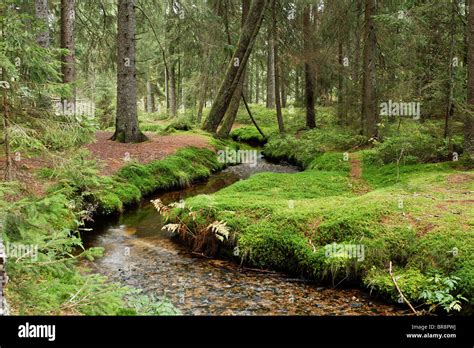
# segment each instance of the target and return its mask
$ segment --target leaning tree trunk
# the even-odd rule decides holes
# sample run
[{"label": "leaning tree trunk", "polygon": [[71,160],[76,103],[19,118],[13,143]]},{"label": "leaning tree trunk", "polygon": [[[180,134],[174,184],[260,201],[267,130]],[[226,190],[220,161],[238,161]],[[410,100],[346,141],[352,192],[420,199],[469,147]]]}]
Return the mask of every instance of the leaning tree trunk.
[{"label": "leaning tree trunk", "polygon": [[376,63],[375,59],[376,49],[376,43],[375,28],[373,19],[373,15],[375,15],[375,9],[376,5],[375,0],[365,0],[365,23],[364,34],[365,38],[363,64],[363,79],[362,102],[362,116],[365,121],[365,134],[369,137],[374,138],[378,138],[378,129],[377,125],[378,121],[376,90]]},{"label": "leaning tree trunk", "polygon": [[48,20],[48,0],[35,0],[35,11],[36,19],[40,22],[42,27],[41,31],[38,35],[36,40],[41,47],[45,48],[49,47],[50,39]]},{"label": "leaning tree trunk", "polygon": [[[74,37],[75,17],[75,0],[61,0],[61,48],[64,48],[68,50],[68,54],[63,55],[62,60],[62,81],[66,84],[75,82],[75,41]],[[75,88],[71,99],[75,104]]]},{"label": "leaning tree trunk", "polygon": [[124,143],[141,142],[147,139],[145,135],[140,131],[138,122],[137,111],[136,93],[137,87],[136,82],[135,49],[135,31],[136,27],[134,5],[134,0],[118,0],[118,24],[117,45],[118,49],[117,62],[117,104],[115,132],[111,139]]},{"label": "leaning tree trunk", "polygon": [[[230,102],[229,107],[226,113],[221,127],[218,132],[219,137],[225,138],[229,135],[236,117],[240,104],[241,97],[244,92],[245,74],[246,76],[245,69],[239,81],[239,82]],[[242,0],[242,14],[241,27],[243,28],[246,18],[247,18],[250,5],[250,0]]]},{"label": "leaning tree trunk", "polygon": [[249,11],[249,15],[242,30],[236,50],[227,68],[226,74],[221,84],[218,92],[205,123],[203,129],[209,132],[215,133],[227,110],[233,95],[238,86],[241,77],[243,73],[262,22],[263,16],[268,3],[268,0],[254,0]]},{"label": "leaning tree trunk", "polygon": [[315,83],[314,78],[314,72],[312,62],[311,63],[312,49],[311,20],[310,7],[311,6],[307,5],[304,10],[303,26],[304,46],[305,61],[304,65],[305,71],[305,94],[306,116],[306,126],[311,129],[316,127],[315,112],[314,88]]},{"label": "leaning tree trunk", "polygon": [[474,160],[474,0],[469,0],[468,16],[467,20],[468,38],[468,47],[467,54],[468,70],[467,93],[467,104],[468,108],[464,123],[465,132],[464,151],[471,160]]}]

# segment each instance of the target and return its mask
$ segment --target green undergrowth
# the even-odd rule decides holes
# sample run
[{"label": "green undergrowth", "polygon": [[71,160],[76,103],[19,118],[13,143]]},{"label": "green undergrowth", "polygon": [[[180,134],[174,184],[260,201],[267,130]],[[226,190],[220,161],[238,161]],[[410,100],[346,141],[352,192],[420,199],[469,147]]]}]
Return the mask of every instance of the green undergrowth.
[{"label": "green undergrowth", "polygon": [[[158,190],[168,190],[184,187],[194,181],[206,179],[214,172],[223,168],[223,164],[218,162],[216,154],[212,150],[195,148],[183,148],[167,158],[144,164],[132,163],[122,168],[112,176],[107,177],[99,176],[97,164],[89,159],[88,153],[80,152],[59,167],[41,169],[39,175],[55,182],[49,189],[45,198],[26,197],[20,200],[7,203],[7,197],[13,197],[18,194],[18,188],[1,186],[0,194],[1,216],[4,243],[38,246],[37,257],[10,258],[7,266],[10,282],[7,288],[7,298],[14,314],[26,314],[141,315],[167,315],[178,314],[177,310],[164,298],[151,298],[133,289],[109,282],[106,277],[99,276],[79,267],[78,260],[86,258],[92,260],[104,251],[100,248],[83,249],[79,233],[87,233],[82,222],[94,214],[106,214],[121,211],[126,206],[140,201],[142,197]],[[212,140],[217,147],[236,145],[231,142]]]},{"label": "green undergrowth", "polygon": [[[230,136],[233,140],[244,143],[262,145],[267,141],[253,125],[251,126],[246,126],[234,129],[230,134]],[[262,131],[268,139],[269,135],[275,134],[273,130],[268,129],[264,128]]]},{"label": "green undergrowth", "polygon": [[206,179],[214,172],[222,169],[223,164],[218,162],[216,154],[211,150],[190,147],[178,150],[175,154],[169,156],[162,160],[157,160],[146,164],[132,163],[121,168],[113,176],[99,177],[96,162],[88,160],[87,153],[80,154],[65,168],[56,173],[50,173],[49,169],[42,175],[49,175],[58,180],[57,184],[51,187],[50,191],[62,190],[80,206],[94,206],[99,214],[106,214],[123,211],[125,206],[137,203],[145,196],[155,192],[176,189],[188,186],[193,182]]},{"label": "green undergrowth", "polygon": [[352,134],[351,132],[336,128],[331,129],[316,129],[303,132],[299,138],[290,134],[273,136],[265,146],[263,153],[266,157],[278,160],[284,159],[298,165],[303,168],[307,168],[317,156],[330,151],[346,151],[353,150],[367,143],[367,137]]},{"label": "green undergrowth", "polygon": [[[0,201],[3,242],[7,249],[8,257],[6,267],[9,281],[5,289],[7,299],[11,314],[18,315],[154,315],[166,315],[178,313],[166,299],[151,299],[136,290],[114,283],[108,282],[106,277],[88,273],[86,270],[81,271],[77,264],[80,259],[92,260],[102,254],[102,248],[83,249],[79,233],[86,210],[74,209],[70,200],[63,192],[57,191],[41,199],[30,197],[25,197],[16,201],[7,201],[8,197],[18,194],[18,188],[12,185],[2,184],[0,188]],[[141,302],[154,304],[147,307],[139,306]]]},{"label": "green undergrowth", "polygon": [[[185,210],[174,209],[169,221],[183,223],[194,232],[209,230],[208,225],[213,221],[223,221],[229,229],[230,236],[221,242],[221,252],[242,262],[256,267],[276,269],[335,284],[342,282],[358,283],[389,299],[397,301],[400,297],[388,273],[388,264],[392,261],[394,274],[405,296],[415,304],[423,303],[432,310],[443,309],[449,312],[462,306],[466,311],[472,310],[474,288],[474,213],[467,193],[474,190],[472,173],[455,169],[451,163],[405,165],[398,174],[393,166],[380,166],[363,161],[363,178],[373,189],[363,194],[354,192],[348,163],[340,152],[322,154],[305,161],[307,170],[296,174],[261,173],[234,184],[210,196],[202,195],[187,199]],[[342,245],[364,247],[363,259],[341,253],[328,257],[327,249],[333,242],[338,247]]]}]

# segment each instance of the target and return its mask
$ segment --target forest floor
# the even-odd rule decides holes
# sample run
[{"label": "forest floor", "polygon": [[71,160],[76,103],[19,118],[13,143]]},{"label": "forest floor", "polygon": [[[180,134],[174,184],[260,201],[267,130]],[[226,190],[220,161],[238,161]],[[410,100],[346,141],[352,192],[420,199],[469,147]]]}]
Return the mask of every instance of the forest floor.
[{"label": "forest floor", "polygon": [[190,146],[201,148],[211,148],[207,139],[204,135],[194,134],[158,135],[151,133],[146,133],[149,140],[145,142],[136,144],[130,143],[120,143],[110,140],[112,133],[100,131],[96,133],[96,141],[85,146],[91,153],[94,159],[98,160],[102,164],[101,175],[111,175],[132,160],[142,164],[161,159],[173,153],[178,149]]},{"label": "forest floor", "polygon": [[372,190],[368,185],[362,178],[362,162],[361,158],[360,153],[350,153],[350,178],[354,187],[354,192],[360,194],[364,194]]},{"label": "forest floor", "polygon": [[[146,134],[149,140],[142,143],[131,143],[127,144],[115,142],[109,139],[113,133],[105,131],[96,132],[94,141],[74,151],[76,152],[81,149],[85,149],[89,150],[91,154],[91,158],[98,162],[100,169],[99,174],[104,176],[113,174],[121,168],[131,162],[136,162],[141,164],[145,164],[155,160],[160,160],[174,153],[178,150],[190,146],[200,148],[212,148],[207,137],[199,134],[181,134],[159,135],[148,131]],[[47,167],[52,168],[57,167],[59,162],[69,156],[60,156],[34,155],[21,155],[13,157],[16,159],[12,161],[14,178],[25,188],[24,194],[32,194],[37,197],[44,196],[46,187],[52,182],[38,177],[35,173],[41,168]],[[4,177],[4,168],[5,158],[0,156],[0,162],[2,165],[0,168],[0,176]]]}]

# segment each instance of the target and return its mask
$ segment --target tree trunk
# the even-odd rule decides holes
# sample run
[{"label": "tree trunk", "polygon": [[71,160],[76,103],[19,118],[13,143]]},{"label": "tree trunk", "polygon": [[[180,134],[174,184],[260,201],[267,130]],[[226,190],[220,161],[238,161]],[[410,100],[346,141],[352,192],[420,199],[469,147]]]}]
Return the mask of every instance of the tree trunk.
[{"label": "tree trunk", "polygon": [[306,126],[311,129],[316,127],[315,112],[314,89],[314,83],[315,85],[313,68],[311,60],[312,55],[311,18],[311,8],[308,4],[304,9],[303,28],[304,39],[305,69],[305,94],[306,116]]},{"label": "tree trunk", "polygon": [[262,21],[264,12],[268,4],[268,0],[254,0],[249,11],[249,15],[242,30],[236,50],[227,68],[226,73],[210,111],[209,115],[203,127],[203,129],[209,132],[215,133],[228,108],[233,95],[238,86],[241,77],[244,71]]},{"label": "tree trunk", "polygon": [[272,0],[272,23],[273,21],[272,30],[273,54],[274,60],[273,64],[274,68],[274,85],[275,89],[274,93],[275,99],[275,103],[277,118],[280,134],[284,133],[284,127],[282,113],[281,108],[280,85],[279,63],[278,58],[278,36],[277,27],[276,4],[277,0]]},{"label": "tree trunk", "polygon": [[378,121],[376,91],[376,60],[376,43],[375,28],[373,18],[376,6],[375,0],[365,0],[365,13],[364,34],[365,40],[364,44],[363,71],[362,109],[362,116],[365,121],[365,134],[371,138],[378,138],[378,129],[377,125]]},{"label": "tree trunk", "polygon": [[281,93],[281,105],[284,109],[285,108],[287,107],[287,84],[286,71],[280,63],[279,67],[280,71],[280,75],[281,87],[280,85]]},{"label": "tree trunk", "polygon": [[343,80],[344,67],[343,62],[343,47],[342,38],[339,38],[338,49],[338,61],[339,65],[338,82],[338,103],[337,114],[338,124],[342,127],[345,123],[346,116],[345,113],[344,96],[343,85],[344,81]]},{"label": "tree trunk", "polygon": [[467,53],[468,69],[467,94],[467,105],[468,107],[467,114],[464,121],[464,132],[465,136],[464,145],[464,151],[471,160],[474,160],[474,0],[469,0],[468,16],[467,20],[468,38],[468,55]]},{"label": "tree trunk", "polygon": [[177,115],[177,100],[176,81],[175,66],[175,62],[171,62],[168,66],[168,74],[169,102],[169,106],[171,114],[171,117],[176,117]]},{"label": "tree trunk", "polygon": [[301,101],[300,84],[300,68],[297,66],[295,70],[294,92],[295,94],[295,101],[298,105]]},{"label": "tree trunk", "polygon": [[197,121],[198,124],[201,124],[202,118],[203,108],[204,108],[207,95],[209,76],[209,70],[211,63],[211,58],[209,44],[206,43],[206,47],[204,55],[204,63],[203,80],[200,91],[199,96],[198,104]]},{"label": "tree trunk", "polygon": [[260,96],[259,94],[260,84],[259,67],[257,62],[256,61],[255,68],[255,103],[258,104],[259,102]]},{"label": "tree trunk", "polygon": [[[226,138],[230,133],[231,129],[236,117],[240,104],[241,96],[244,92],[245,76],[245,68],[243,74],[240,79],[237,87],[233,95],[223,121],[223,123],[218,132],[218,136],[222,138]],[[241,27],[243,28],[246,18],[247,18],[250,5],[250,0],[242,0],[242,12]]]},{"label": "tree trunk", "polygon": [[451,140],[450,119],[454,111],[453,91],[454,85],[454,76],[453,72],[454,66],[453,67],[454,52],[455,36],[456,28],[455,24],[456,14],[456,6],[454,2],[452,2],[450,30],[450,47],[448,59],[448,79],[447,84],[446,107],[445,121],[444,132],[444,138],[448,140],[448,147],[450,151],[452,151],[451,147]]},{"label": "tree trunk", "polygon": [[244,94],[250,104],[253,102],[253,79],[254,75],[252,73],[252,68],[253,70],[255,63],[254,65],[255,58],[252,62],[252,63],[247,70],[248,71],[245,75],[246,85],[246,91]]},{"label": "tree trunk", "polygon": [[[3,120],[4,145],[5,163],[5,167],[4,178],[6,181],[10,181],[13,179],[12,172],[12,161],[10,153],[10,143],[9,134],[10,130],[9,117],[9,107],[7,95],[7,90],[4,88],[2,92],[3,96],[3,111],[4,115]],[[3,73],[2,78],[3,80]]]},{"label": "tree trunk", "polygon": [[146,93],[147,91],[146,100],[146,112],[148,113],[152,113],[153,111],[153,93],[152,84],[148,77],[146,84]]},{"label": "tree trunk", "polygon": [[[69,54],[67,54],[62,57],[62,66],[63,84],[71,83],[75,81],[75,42],[74,38],[75,16],[75,0],[61,0],[61,48],[69,49]],[[75,103],[75,93],[73,93],[73,99]]]},{"label": "tree trunk", "polygon": [[42,31],[38,34],[37,38],[37,42],[41,47],[45,48],[49,47],[50,41],[49,27],[48,18],[48,0],[35,0],[35,11],[36,19],[40,22],[42,27]]},{"label": "tree trunk", "polygon": [[166,65],[165,64],[164,74],[165,90],[166,108],[166,112],[168,115],[170,107],[169,88],[169,84],[168,69]]},{"label": "tree trunk", "polygon": [[177,72],[176,86],[177,96],[177,108],[183,108],[184,110],[183,92],[182,85],[181,63],[181,58],[179,54],[179,48],[178,50],[178,59],[177,63],[178,67]]},{"label": "tree trunk", "polygon": [[271,30],[269,30],[268,38],[267,43],[267,88],[266,97],[267,95],[266,103],[266,107],[271,109],[275,107],[275,67],[274,46],[274,42]]},{"label": "tree trunk", "polygon": [[139,130],[137,111],[136,91],[137,87],[136,82],[135,49],[135,31],[136,27],[134,5],[134,0],[119,0],[117,19],[118,23],[117,44],[117,107],[115,132],[111,139],[124,143],[141,142],[147,139],[145,135]]}]

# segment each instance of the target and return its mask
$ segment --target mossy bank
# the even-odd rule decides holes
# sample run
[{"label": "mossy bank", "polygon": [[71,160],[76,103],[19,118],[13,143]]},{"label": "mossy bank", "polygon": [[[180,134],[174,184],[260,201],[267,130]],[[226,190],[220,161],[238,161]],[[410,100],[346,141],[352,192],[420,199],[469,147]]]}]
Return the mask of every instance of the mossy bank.
[{"label": "mossy bank", "polygon": [[83,222],[98,214],[109,214],[123,211],[126,206],[138,203],[144,197],[154,192],[181,188],[195,181],[207,179],[212,173],[224,168],[213,150],[198,148],[183,148],[167,158],[144,164],[132,163],[122,168],[112,176],[99,176],[95,162],[88,159],[87,153],[79,153],[60,169],[41,169],[41,175],[55,181],[44,198],[26,197],[17,201],[10,199],[19,191],[14,185],[2,186],[1,195],[4,242],[10,245],[33,245],[37,248],[34,257],[12,257],[6,265],[10,281],[5,291],[13,314],[71,314],[104,315],[166,314],[176,314],[174,307],[164,299],[149,298],[138,291],[110,282],[104,277],[90,273],[85,269],[79,269],[77,260],[84,257],[92,260],[104,251],[99,248],[83,250],[80,233],[88,233]]},{"label": "mossy bank", "polygon": [[[474,220],[471,195],[474,190],[474,173],[460,167],[456,162],[404,164],[381,164],[373,160],[384,154],[387,145],[368,150],[348,153],[334,152],[322,153],[318,135],[316,131],[299,139],[292,137],[285,148],[282,140],[275,139],[267,144],[264,152],[279,151],[274,157],[294,159],[307,170],[294,174],[261,173],[236,183],[210,196],[204,195],[188,198],[184,209],[173,208],[167,214],[171,223],[180,224],[179,233],[201,251],[220,253],[252,266],[280,270],[319,280],[334,285],[348,283],[359,284],[395,302],[399,300],[400,296],[389,274],[389,265],[392,261],[394,276],[404,295],[415,304],[425,304],[421,309],[455,311],[462,307],[465,311],[472,310],[474,287]],[[323,143],[349,148],[356,147],[365,140],[342,135],[334,136],[340,140]],[[303,151],[312,141],[317,142]]]}]

